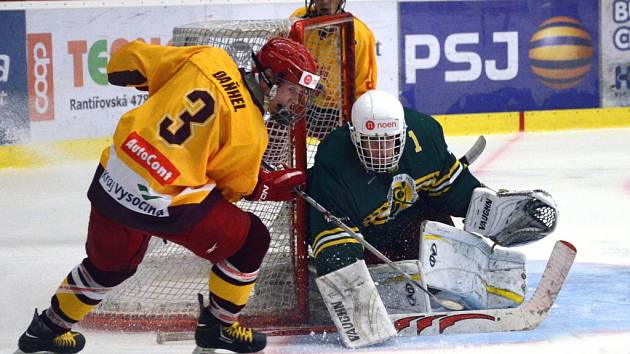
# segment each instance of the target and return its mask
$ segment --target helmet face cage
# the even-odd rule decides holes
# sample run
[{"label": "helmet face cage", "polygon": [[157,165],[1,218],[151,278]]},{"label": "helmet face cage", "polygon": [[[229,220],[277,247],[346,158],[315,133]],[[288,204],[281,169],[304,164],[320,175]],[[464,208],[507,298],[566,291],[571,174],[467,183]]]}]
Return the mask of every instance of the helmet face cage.
[{"label": "helmet face cage", "polygon": [[275,81],[268,98],[269,102],[268,106],[270,115],[270,120],[285,125],[289,125],[295,123],[296,121],[305,117],[308,102],[314,91],[305,87],[279,77]]},{"label": "helmet face cage", "polygon": [[360,133],[349,123],[351,138],[353,142],[360,160],[365,169],[370,172],[383,173],[391,171],[397,167],[403,152],[406,139],[406,125],[400,133],[391,135],[369,135]]}]

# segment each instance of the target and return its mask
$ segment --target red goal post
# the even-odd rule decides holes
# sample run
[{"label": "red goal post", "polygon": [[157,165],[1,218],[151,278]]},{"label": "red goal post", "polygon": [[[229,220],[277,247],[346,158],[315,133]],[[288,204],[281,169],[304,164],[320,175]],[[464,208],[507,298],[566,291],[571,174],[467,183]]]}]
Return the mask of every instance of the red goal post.
[{"label": "red goal post", "polygon": [[[251,52],[256,52],[272,36],[289,37],[304,44],[318,61],[318,74],[322,77],[320,89],[309,100],[306,119],[300,120],[291,129],[266,121],[270,137],[264,160],[273,166],[283,163],[305,170],[311,165],[319,141],[334,129],[349,119],[355,91],[355,69],[353,16],[348,13],[336,15],[294,20],[214,21],[178,26],[173,31],[173,44],[177,46],[192,45],[209,45],[224,48],[241,68],[252,69]],[[110,295],[80,323],[82,327],[110,330],[137,331],[186,331],[194,329],[198,310],[196,293],[207,293],[210,264],[178,245],[155,238],[150,242],[149,249],[135,275],[114,289]],[[269,229],[271,236],[270,248],[263,262],[254,291],[240,317],[241,322],[271,334],[308,333],[314,326],[309,320],[309,283],[307,235],[307,207],[302,199],[289,202],[239,202],[238,206],[259,216]]]}]

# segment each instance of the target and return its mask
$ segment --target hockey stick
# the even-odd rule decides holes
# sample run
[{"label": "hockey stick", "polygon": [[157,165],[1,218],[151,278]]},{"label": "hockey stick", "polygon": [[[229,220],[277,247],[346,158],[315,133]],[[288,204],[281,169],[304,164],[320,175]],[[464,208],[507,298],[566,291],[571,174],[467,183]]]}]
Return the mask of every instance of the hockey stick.
[{"label": "hockey stick", "polygon": [[[405,336],[496,332],[505,331],[519,331],[533,329],[543,322],[561,289],[576,256],[576,249],[572,244],[566,241],[557,241],[553,249],[541,279],[532,297],[520,306],[515,308],[501,309],[489,309],[469,311],[445,312],[405,314],[393,314],[389,316],[399,334]],[[170,341],[190,340],[194,339],[194,332],[157,332],[157,342],[161,344]]]},{"label": "hockey stick", "polygon": [[576,256],[576,248],[570,243],[566,241],[557,241],[553,249],[542,277],[533,295],[527,302],[516,308],[475,310],[469,311],[425,313],[407,314],[395,314],[389,316],[400,335],[412,336],[423,335],[496,332],[503,331],[518,331],[536,328],[547,316],[566,278]]},{"label": "hockey stick", "polygon": [[[322,214],[326,220],[348,233],[351,237],[360,243],[378,258],[400,274],[406,279],[420,289],[436,302],[446,309],[454,311],[459,311],[464,309],[463,305],[451,300],[442,300],[429,291],[419,282],[414,279],[407,273],[378,250],[367,241],[363,237],[356,233],[342,221],[306,193],[296,188],[293,190],[311,206]],[[275,169],[263,161],[262,164],[266,169],[273,170]]]},{"label": "hockey stick", "polygon": [[484,150],[486,146],[486,138],[482,135],[477,138],[475,142],[461,158],[459,159],[461,163],[468,166],[472,164],[481,154]]}]

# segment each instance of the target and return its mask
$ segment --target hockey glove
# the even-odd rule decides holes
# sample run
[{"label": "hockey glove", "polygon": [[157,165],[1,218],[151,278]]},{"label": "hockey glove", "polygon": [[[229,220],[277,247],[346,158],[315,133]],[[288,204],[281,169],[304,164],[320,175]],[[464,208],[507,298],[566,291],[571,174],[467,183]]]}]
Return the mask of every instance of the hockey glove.
[{"label": "hockey glove", "polygon": [[293,188],[303,185],[306,181],[306,174],[301,170],[290,168],[286,168],[275,171],[267,171],[261,168],[259,172],[258,181],[256,186],[252,194],[244,198],[251,201],[287,201],[293,199],[295,196]]}]

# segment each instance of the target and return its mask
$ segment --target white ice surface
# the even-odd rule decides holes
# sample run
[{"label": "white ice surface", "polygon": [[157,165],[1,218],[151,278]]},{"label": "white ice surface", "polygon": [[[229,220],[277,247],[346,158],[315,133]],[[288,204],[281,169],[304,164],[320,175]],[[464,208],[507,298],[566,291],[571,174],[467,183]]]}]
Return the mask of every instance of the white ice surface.
[{"label": "white ice surface", "polygon": [[[398,338],[378,346],[352,351],[342,348],[335,334],[271,338],[265,353],[465,353],[469,354],[578,353],[630,354],[630,232],[627,227],[630,216],[630,129],[614,129],[551,133],[487,136],[488,146],[479,160],[471,168],[481,181],[493,188],[524,189],[544,189],[551,193],[559,204],[560,216],[557,231],[544,240],[518,249],[527,255],[530,280],[528,294],[532,293],[554,242],[562,238],[571,242],[579,249],[576,263],[549,317],[537,330],[522,332]],[[97,160],[90,162],[72,163],[64,162],[45,168],[0,170],[0,353],[12,353],[16,348],[17,339],[29,323],[34,309],[47,307],[50,297],[67,272],[83,258],[83,248],[89,205],[85,195]],[[193,341],[156,345],[154,334],[128,334],[85,331],[88,343],[83,353],[191,353],[194,347]],[[474,137],[447,138],[452,151],[459,157],[473,141]]]}]

